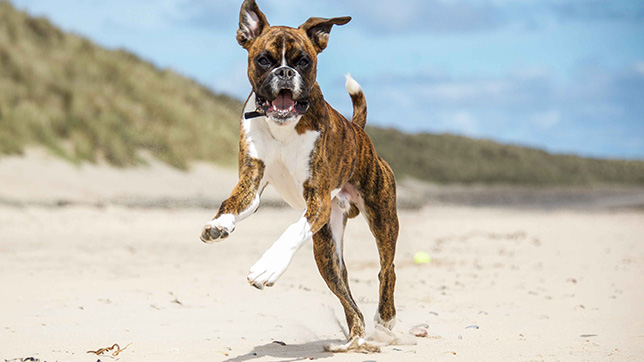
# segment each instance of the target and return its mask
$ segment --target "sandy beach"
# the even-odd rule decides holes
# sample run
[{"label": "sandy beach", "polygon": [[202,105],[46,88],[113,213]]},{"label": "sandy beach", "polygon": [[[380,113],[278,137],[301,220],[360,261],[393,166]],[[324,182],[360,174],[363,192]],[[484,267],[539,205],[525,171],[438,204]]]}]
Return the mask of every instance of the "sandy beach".
[{"label": "sandy beach", "polygon": [[[396,259],[398,280],[396,290],[397,324],[394,330],[405,344],[383,346],[381,354],[334,354],[323,352],[323,345],[344,339],[345,322],[340,304],[326,287],[315,266],[311,244],[304,245],[276,286],[259,291],[247,285],[246,276],[248,269],[289,224],[297,220],[300,211],[262,206],[257,214],[239,224],[230,238],[211,246],[198,240],[202,225],[214,215],[216,206],[154,207],[105,202],[124,196],[122,190],[156,200],[179,194],[186,198],[227,193],[235,182],[235,172],[201,167],[184,176],[156,165],[146,171],[104,170],[97,166],[66,166],[41,155],[23,162],[16,158],[0,159],[0,198],[7,201],[0,206],[0,358],[12,361],[32,357],[41,361],[295,361],[299,360],[390,361],[641,361],[644,353],[644,214],[638,209],[473,207],[431,203],[421,208],[400,210],[401,231]],[[365,316],[370,336],[374,336],[372,319],[377,305],[377,254],[374,241],[363,218],[350,220],[345,237],[345,255],[353,294]],[[118,356],[87,354],[116,343],[125,348]],[[409,337],[410,327],[426,324],[428,337]],[[412,257],[420,250],[432,256],[428,264],[415,264]],[[77,203],[57,205],[52,195],[64,195]],[[25,165],[35,165],[32,173]]]}]

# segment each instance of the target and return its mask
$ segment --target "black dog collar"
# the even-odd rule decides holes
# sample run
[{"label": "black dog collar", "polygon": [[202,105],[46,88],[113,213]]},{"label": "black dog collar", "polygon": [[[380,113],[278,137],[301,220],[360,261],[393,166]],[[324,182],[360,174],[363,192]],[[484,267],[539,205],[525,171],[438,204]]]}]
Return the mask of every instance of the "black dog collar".
[{"label": "black dog collar", "polygon": [[256,118],[262,116],[264,116],[264,114],[257,111],[252,111],[254,112],[250,112],[244,113],[244,118],[247,119]]}]

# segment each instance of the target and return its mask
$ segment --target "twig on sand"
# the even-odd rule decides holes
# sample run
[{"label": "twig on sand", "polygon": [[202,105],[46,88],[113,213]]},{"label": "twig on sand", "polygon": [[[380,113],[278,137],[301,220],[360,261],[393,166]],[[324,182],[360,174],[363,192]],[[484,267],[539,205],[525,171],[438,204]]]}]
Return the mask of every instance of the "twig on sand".
[{"label": "twig on sand", "polygon": [[113,353],[112,351],[112,356],[118,356],[118,354],[124,350],[133,343],[130,343],[121,349],[119,345],[118,344],[114,344],[110,347],[101,348],[96,351],[87,351],[87,353],[93,353],[97,355],[101,355],[105,352],[115,349]]}]

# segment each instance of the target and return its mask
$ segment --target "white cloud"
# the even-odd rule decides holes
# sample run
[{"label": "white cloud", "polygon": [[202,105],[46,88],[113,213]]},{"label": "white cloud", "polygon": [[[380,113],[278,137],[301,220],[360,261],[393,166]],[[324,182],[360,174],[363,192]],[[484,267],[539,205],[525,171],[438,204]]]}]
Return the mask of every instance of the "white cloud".
[{"label": "white cloud", "polygon": [[560,123],[561,119],[561,113],[557,110],[549,110],[549,111],[538,113],[532,116],[533,123],[543,130],[548,130]]},{"label": "white cloud", "polygon": [[356,14],[362,14],[368,18],[367,24],[372,31],[404,32],[439,33],[483,31],[496,29],[503,21],[499,8],[489,3],[475,3],[463,1],[423,0],[409,0],[393,2],[389,0],[371,0],[366,7],[364,1],[347,0],[346,5]]},{"label": "white cloud", "polygon": [[540,79],[547,78],[551,76],[553,72],[551,68],[544,66],[531,66],[519,68],[513,71],[512,74],[513,77],[519,79],[527,80]]},{"label": "white cloud", "polygon": [[643,75],[644,77],[644,62],[639,62],[634,65],[634,70],[641,75]]},{"label": "white cloud", "polygon": [[452,132],[469,136],[474,136],[478,135],[480,131],[479,122],[473,115],[465,111],[455,111],[457,112],[441,114],[440,119],[442,124],[443,123],[446,128]]},{"label": "white cloud", "polygon": [[497,96],[498,97],[504,96],[509,90],[510,84],[502,80],[474,80],[464,81],[460,81],[438,82],[434,84],[430,84],[419,86],[418,92],[424,96],[438,101],[461,102]]},{"label": "white cloud", "polygon": [[245,100],[251,91],[251,87],[247,77],[246,68],[245,64],[241,63],[233,66],[226,71],[224,76],[220,76],[213,80],[209,85],[218,92],[224,92],[240,99]]}]

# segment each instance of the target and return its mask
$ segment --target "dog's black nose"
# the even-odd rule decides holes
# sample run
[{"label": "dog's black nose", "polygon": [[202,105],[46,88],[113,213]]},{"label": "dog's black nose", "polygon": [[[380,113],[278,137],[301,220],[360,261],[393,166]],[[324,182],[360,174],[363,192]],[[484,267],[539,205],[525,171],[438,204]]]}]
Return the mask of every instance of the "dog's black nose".
[{"label": "dog's black nose", "polygon": [[284,66],[280,67],[275,70],[276,74],[279,78],[284,80],[288,80],[294,77],[295,76],[295,72],[292,68]]}]

